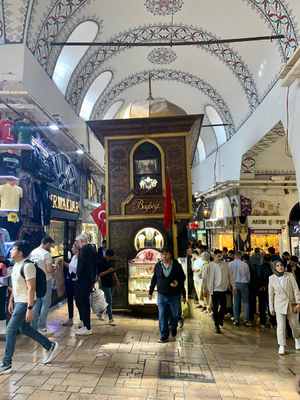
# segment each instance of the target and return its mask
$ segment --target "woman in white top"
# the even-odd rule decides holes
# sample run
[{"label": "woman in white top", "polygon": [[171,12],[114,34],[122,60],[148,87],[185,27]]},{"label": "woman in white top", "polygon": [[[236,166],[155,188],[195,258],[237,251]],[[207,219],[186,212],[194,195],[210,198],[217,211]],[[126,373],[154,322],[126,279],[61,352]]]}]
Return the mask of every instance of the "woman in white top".
[{"label": "woman in white top", "polygon": [[75,287],[76,273],[78,260],[78,256],[80,248],[79,244],[75,241],[71,249],[72,253],[74,254],[69,264],[60,258],[59,263],[63,266],[69,269],[66,277],[65,282],[67,297],[68,307],[69,319],[63,323],[64,326],[68,326],[73,325],[74,305]]},{"label": "woman in white top", "polygon": [[295,342],[295,346],[296,350],[300,350],[299,327],[297,312],[300,310],[300,293],[296,281],[291,273],[284,272],[284,266],[279,260],[272,262],[272,270],[274,275],[269,277],[269,304],[270,314],[274,316],[276,312],[277,328],[277,338],[279,346],[279,354],[284,354],[286,342],[286,317],[288,318]]}]

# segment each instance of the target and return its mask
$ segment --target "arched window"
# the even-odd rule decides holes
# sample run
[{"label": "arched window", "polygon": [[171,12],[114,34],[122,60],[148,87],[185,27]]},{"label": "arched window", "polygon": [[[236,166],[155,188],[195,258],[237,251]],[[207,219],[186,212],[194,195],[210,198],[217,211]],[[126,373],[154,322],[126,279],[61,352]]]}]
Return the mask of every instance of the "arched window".
[{"label": "arched window", "polygon": [[112,73],[110,71],[106,71],[102,73],[94,80],[94,81],[89,88],[84,98],[81,108],[80,113],[80,117],[85,120],[89,120],[91,113],[96,102],[109,83],[112,77]]},{"label": "arched window", "polygon": [[134,179],[134,188],[141,188],[150,189],[154,187],[162,187],[162,175],[161,158],[161,154],[159,150],[153,143],[149,142],[144,142],[136,148],[133,157]]},{"label": "arched window", "polygon": [[[89,47],[90,46],[78,46],[74,47],[68,46],[64,46],[57,60],[55,68],[52,79],[55,83],[61,92],[65,95],[68,84],[72,74],[74,71],[77,65]],[[99,27],[97,23],[93,21],[85,21],[76,27],[72,33],[67,40],[67,42],[92,42],[95,38],[98,32]]]},{"label": "arched window", "polygon": [[122,106],[124,102],[121,100],[120,100],[116,102],[109,108],[104,117],[103,120],[112,119],[117,113]]},{"label": "arched window", "polygon": [[[215,108],[209,105],[205,107],[205,111],[206,115],[209,120],[210,124],[214,125],[223,124],[223,122],[219,114]],[[225,130],[223,126],[213,126],[217,139],[218,147],[225,143],[226,141],[226,134]]]},{"label": "arched window", "polygon": [[199,139],[198,143],[199,157],[199,162],[201,162],[205,160],[206,158],[206,153],[204,143],[202,138],[200,136]]}]

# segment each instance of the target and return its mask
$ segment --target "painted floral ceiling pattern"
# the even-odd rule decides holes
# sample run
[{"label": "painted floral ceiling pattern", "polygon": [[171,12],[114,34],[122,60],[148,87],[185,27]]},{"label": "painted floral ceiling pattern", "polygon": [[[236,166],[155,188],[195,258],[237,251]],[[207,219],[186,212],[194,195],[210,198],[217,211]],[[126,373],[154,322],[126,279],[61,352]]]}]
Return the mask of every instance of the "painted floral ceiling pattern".
[{"label": "painted floral ceiling pattern", "polygon": [[[277,76],[283,65],[291,56],[299,44],[298,24],[300,17],[299,0],[247,0],[213,0],[202,2],[195,0],[132,0],[128,1],[112,0],[108,1],[92,0],[16,0],[12,3],[6,0],[0,0],[0,45],[25,43],[40,64],[51,78],[61,49],[51,46],[52,42],[66,41],[75,28],[84,21],[94,21],[99,28],[95,40],[103,42],[119,41],[121,46],[113,47],[109,45],[90,47],[76,66],[67,86],[65,97],[72,109],[79,115],[86,94],[93,83],[102,72],[111,71],[112,79],[96,101],[90,118],[101,119],[114,103],[123,101],[124,106],[135,100],[145,100],[148,93],[147,77],[150,71],[153,80],[152,93],[155,98],[165,98],[181,107],[189,114],[203,113],[206,104],[212,104],[217,111],[226,127],[227,141],[257,108],[277,81]],[[158,46],[162,42],[199,42],[219,39],[277,35],[284,34],[284,39],[264,42],[209,44],[198,46],[166,47]],[[157,43],[155,47],[124,48],[121,42],[138,43],[146,42]]]}]

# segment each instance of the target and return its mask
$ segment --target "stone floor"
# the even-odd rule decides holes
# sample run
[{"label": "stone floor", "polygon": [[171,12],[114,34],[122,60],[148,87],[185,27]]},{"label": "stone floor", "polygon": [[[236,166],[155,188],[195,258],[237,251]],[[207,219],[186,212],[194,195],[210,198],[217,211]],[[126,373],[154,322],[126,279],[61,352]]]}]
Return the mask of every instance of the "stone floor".
[{"label": "stone floor", "polygon": [[[19,336],[13,361],[13,374],[0,376],[0,400],[12,399],[17,400],[133,400],[156,399],[170,400],[217,399],[229,400],[238,399],[281,399],[292,400],[300,398],[293,389],[293,377],[288,367],[300,374],[300,351],[295,351],[293,339],[287,339],[287,355],[281,356],[277,355],[276,330],[268,328],[260,328],[258,320],[252,328],[242,326],[234,327],[230,320],[225,321],[221,336],[214,333],[212,319],[194,308],[190,318],[186,320],[184,328],[180,329],[176,338],[165,344],[158,344],[159,333],[157,320],[136,318],[126,315],[115,315],[116,327],[112,327],[92,316],[93,336],[75,337],[75,327],[79,321],[76,315],[74,327],[64,327],[60,324],[67,319],[67,309],[65,305],[50,312],[47,325],[55,331],[54,338],[59,344],[59,353],[51,364],[43,365],[44,350],[39,345],[23,336]],[[0,341],[0,358],[3,354],[5,343]]]}]

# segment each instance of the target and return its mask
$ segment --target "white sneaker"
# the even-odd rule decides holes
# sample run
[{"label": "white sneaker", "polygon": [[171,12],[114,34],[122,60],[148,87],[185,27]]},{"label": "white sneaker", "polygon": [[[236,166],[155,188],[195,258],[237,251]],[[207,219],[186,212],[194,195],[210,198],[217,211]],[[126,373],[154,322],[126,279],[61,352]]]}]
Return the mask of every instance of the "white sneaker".
[{"label": "white sneaker", "polygon": [[296,339],[295,340],[295,348],[296,350],[300,350],[300,338]]},{"label": "white sneaker", "polygon": [[84,327],[83,321],[80,321],[78,325],[78,329],[80,329]]},{"label": "white sneaker", "polygon": [[98,317],[100,321],[104,321],[105,319],[103,312],[101,315],[101,313],[97,313],[97,317]]},{"label": "white sneaker", "polygon": [[12,371],[12,366],[11,364],[6,366],[2,363],[0,365],[0,375],[5,374],[11,373]]},{"label": "white sneaker", "polygon": [[72,326],[73,324],[73,318],[71,318],[69,319],[62,324],[64,326]]},{"label": "white sneaker", "polygon": [[110,320],[109,321],[109,325],[111,326],[115,326],[116,325],[113,319],[112,319]]},{"label": "white sneaker", "polygon": [[44,364],[46,364],[52,361],[54,357],[56,350],[57,352],[58,347],[58,343],[56,342],[52,342],[49,350],[46,350],[46,355],[42,362]]},{"label": "white sneaker", "polygon": [[279,349],[278,354],[283,355],[285,354],[285,346],[279,346]]},{"label": "white sneaker", "polygon": [[81,327],[83,328],[78,328],[75,333],[77,335],[91,335],[92,333],[92,329],[89,330],[85,327]]},{"label": "white sneaker", "polygon": [[42,329],[38,329],[39,332],[44,336],[50,336],[54,334],[54,331],[51,330],[46,327]]}]

